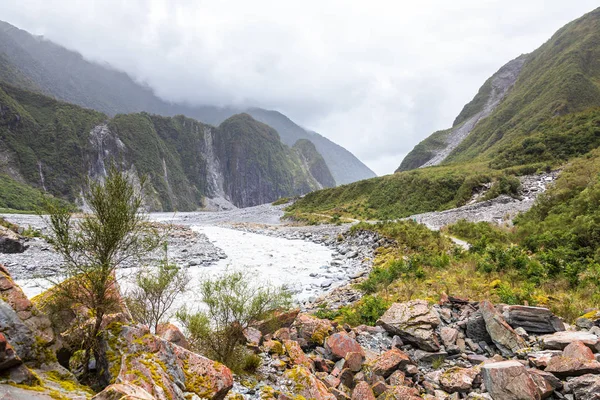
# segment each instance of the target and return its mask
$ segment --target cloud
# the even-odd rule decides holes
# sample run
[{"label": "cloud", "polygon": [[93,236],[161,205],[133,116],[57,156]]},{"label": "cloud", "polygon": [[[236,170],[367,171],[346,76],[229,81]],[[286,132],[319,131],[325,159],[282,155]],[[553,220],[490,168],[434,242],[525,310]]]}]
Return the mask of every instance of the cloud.
[{"label": "cloud", "polygon": [[149,84],[160,96],[170,100],[201,104],[255,106],[279,110],[304,127],[320,132],[350,150],[380,174],[391,173],[414,145],[434,131],[449,127],[463,105],[471,99],[485,79],[512,58],[535,49],[564,24],[597,7],[597,0],[580,0],[568,3],[560,0],[461,0],[383,1],[377,0],[281,1],[127,0],[77,0],[9,0],[3,7],[3,19],[35,34],[40,34],[93,60],[106,62]]}]

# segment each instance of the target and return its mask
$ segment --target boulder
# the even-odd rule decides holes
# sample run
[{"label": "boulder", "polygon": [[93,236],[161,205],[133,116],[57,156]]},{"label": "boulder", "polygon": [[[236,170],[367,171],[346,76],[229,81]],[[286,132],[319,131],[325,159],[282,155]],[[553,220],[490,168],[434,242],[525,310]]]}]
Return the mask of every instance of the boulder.
[{"label": "boulder", "polygon": [[263,343],[263,348],[266,352],[270,354],[275,354],[282,355],[286,352],[281,342],[274,340],[269,340]]},{"label": "boulder", "polygon": [[407,365],[412,363],[411,359],[407,354],[400,350],[394,348],[384,353],[377,358],[372,366],[372,370],[374,374],[382,376],[386,378],[391,375],[394,371]]},{"label": "boulder", "polygon": [[263,335],[275,332],[279,329],[284,328],[289,328],[293,324],[297,317],[300,311],[298,308],[293,310],[285,311],[281,311],[275,312],[273,316],[257,324],[257,329],[259,329]]},{"label": "boulder", "polygon": [[448,357],[447,353],[442,351],[436,352],[428,352],[421,350],[416,350],[413,355],[414,360],[419,363],[432,363],[437,361],[444,360]]},{"label": "boulder", "polygon": [[582,376],[572,379],[568,382],[568,386],[572,392],[576,400],[596,400],[600,399],[600,375],[587,374]]},{"label": "boulder", "polygon": [[364,359],[364,353],[362,350],[359,352],[349,352],[345,354],[346,365],[351,371],[356,372],[360,371],[362,368],[363,363]]},{"label": "boulder", "polygon": [[313,363],[303,351],[299,344],[295,341],[288,340],[284,342],[284,346],[287,353],[289,357],[293,364],[298,365],[302,365],[310,370],[314,369]]},{"label": "boulder", "polygon": [[549,361],[545,371],[553,374],[560,378],[565,378],[573,376],[578,376],[593,373],[591,374],[596,374],[600,373],[600,364],[598,361],[581,358],[575,358],[560,356],[554,357]]},{"label": "boulder", "polygon": [[554,390],[558,390],[563,388],[563,384],[561,380],[551,373],[544,371],[536,369],[529,369],[528,372],[536,382],[536,385],[541,386],[536,378],[536,375],[543,378],[550,387]]},{"label": "boulder", "polygon": [[459,332],[457,329],[450,327],[442,327],[440,330],[440,337],[442,341],[442,342],[446,347],[451,346],[455,344],[457,339],[458,339]]},{"label": "boulder", "polygon": [[138,386],[151,395],[160,398],[183,398],[185,393],[194,394],[199,397],[219,400],[224,398],[233,385],[233,379],[231,371],[223,365],[187,350],[155,335],[150,334],[149,330],[142,326],[130,326],[115,322],[108,326],[101,340],[100,345],[106,355],[106,360],[97,360],[101,367],[105,369],[105,380],[109,382],[116,382]]},{"label": "boulder", "polygon": [[532,379],[536,387],[540,399],[545,399],[549,397],[554,393],[554,389],[547,379],[541,375],[537,374],[532,371],[528,371],[529,375]]},{"label": "boulder", "polygon": [[589,360],[595,360],[595,357],[591,349],[586,346],[583,342],[579,341],[574,341],[567,346],[563,351],[563,357],[574,358]]},{"label": "boulder", "polygon": [[326,338],[333,330],[332,323],[328,320],[320,319],[307,314],[299,314],[294,323],[297,329],[298,337],[310,344],[323,346]]},{"label": "boulder", "polygon": [[540,398],[537,385],[532,378],[523,365],[517,361],[503,361],[499,362],[484,364],[481,369],[482,378],[486,389],[494,400],[536,400]]},{"label": "boulder", "polygon": [[299,365],[294,368],[286,371],[284,375],[285,377],[293,382],[293,391],[295,395],[302,396],[307,399],[322,400],[336,400],[336,398],[333,394],[329,392],[325,384],[318,379],[304,366]]},{"label": "boulder", "polygon": [[599,338],[594,334],[581,331],[566,331],[562,332],[559,332],[541,337],[543,346],[545,349],[562,350],[567,347],[571,343],[577,341],[582,342],[593,351],[598,351],[599,347]]},{"label": "boulder", "polygon": [[486,325],[486,329],[494,343],[505,356],[512,356],[514,353],[527,347],[527,343],[508,324],[490,302],[486,301],[480,302],[480,310]]},{"label": "boulder", "polygon": [[450,393],[461,392],[469,392],[473,386],[473,382],[479,374],[479,370],[475,368],[467,368],[453,367],[442,373],[439,378],[439,383],[442,389]]},{"label": "boulder", "polygon": [[38,364],[54,361],[54,351],[57,340],[48,317],[37,309],[13,280],[4,266],[0,265],[0,332],[13,347],[17,355],[26,363],[33,363]]},{"label": "boulder", "polygon": [[119,400],[123,399],[128,400],[155,400],[155,397],[151,395],[143,389],[139,387],[128,383],[124,384],[118,383],[120,384],[112,384],[105,388],[104,390],[93,397],[92,400]]},{"label": "boulder", "polygon": [[251,327],[247,327],[243,332],[247,344],[252,347],[257,347],[260,345],[262,338],[262,334],[260,330],[256,328]]},{"label": "boulder", "polygon": [[392,334],[398,335],[404,342],[412,344],[426,351],[438,351],[440,348],[439,342],[434,331],[441,321],[437,312],[434,308],[430,307],[426,300],[415,300],[403,303],[394,303],[376,323],[387,331]]},{"label": "boulder", "polygon": [[539,351],[530,353],[529,352],[527,356],[530,366],[537,368],[545,368],[548,364],[551,358],[562,355],[562,352],[559,350],[545,350],[543,351]]},{"label": "boulder", "polygon": [[370,385],[366,382],[362,381],[357,384],[353,390],[351,400],[375,400],[376,398]]},{"label": "boulder", "polygon": [[190,349],[190,345],[187,339],[177,326],[170,323],[167,323],[158,325],[156,334],[160,337],[174,344],[189,350]]},{"label": "boulder", "polygon": [[392,386],[384,393],[377,399],[386,400],[423,400],[418,389],[406,386]]},{"label": "boulder", "polygon": [[24,244],[24,239],[19,235],[10,229],[1,225],[0,226],[0,253],[6,253],[11,254],[16,253],[20,253],[24,252],[28,248]]},{"label": "boulder", "polygon": [[548,308],[516,305],[501,307],[502,315],[508,324],[513,328],[522,327],[528,333],[541,334],[565,331],[565,326],[561,319],[553,314]]},{"label": "boulder", "polygon": [[7,370],[22,364],[22,360],[18,356],[11,345],[7,341],[5,336],[0,332],[0,372]]},{"label": "boulder", "polygon": [[326,339],[325,345],[326,349],[330,351],[335,361],[346,357],[346,354],[350,352],[359,353],[364,356],[364,352],[362,348],[358,342],[353,338],[344,332],[339,332],[333,334]]},{"label": "boulder", "polygon": [[487,331],[485,322],[481,313],[482,312],[476,312],[471,314],[467,320],[466,325],[466,337],[473,340],[475,343],[485,342],[489,344],[493,343],[491,337]]}]

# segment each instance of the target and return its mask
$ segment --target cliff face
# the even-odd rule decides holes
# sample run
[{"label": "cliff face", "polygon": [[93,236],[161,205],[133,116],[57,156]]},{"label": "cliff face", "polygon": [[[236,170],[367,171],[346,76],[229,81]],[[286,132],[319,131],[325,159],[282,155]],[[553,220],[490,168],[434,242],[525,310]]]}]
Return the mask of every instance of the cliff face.
[{"label": "cliff face", "polygon": [[508,93],[515,83],[528,56],[522,56],[511,61],[505,65],[489,79],[483,85],[473,100],[465,106],[455,121],[451,129],[436,132],[421,142],[405,157],[397,171],[403,171],[418,168],[438,165],[446,159],[451,152],[459,146],[481,120],[487,117],[493,112]]},{"label": "cliff face", "polygon": [[108,164],[114,162],[127,171],[139,182],[146,177],[147,207],[151,210],[194,210],[212,203],[207,199],[216,199],[217,204],[242,207],[251,206],[273,201],[283,196],[300,195],[331,184],[331,175],[326,166],[318,162],[320,155],[311,153],[310,161],[319,166],[312,168],[320,177],[312,176],[310,167],[298,152],[281,143],[276,131],[245,114],[233,116],[216,128],[182,116],[165,117],[143,113],[117,115],[111,119],[100,113],[57,101],[50,98],[6,85],[0,84],[0,153],[8,162],[0,164],[0,174],[12,179],[76,203],[85,189],[86,178],[100,179],[105,175]]},{"label": "cliff face", "polygon": [[125,73],[84,59],[81,55],[43,38],[34,36],[7,23],[0,21],[0,80],[23,89],[39,92],[73,104],[99,111],[111,117],[120,113],[134,113],[145,112],[165,116],[184,115],[211,125],[217,126],[232,116],[241,113],[247,113],[257,120],[271,126],[279,133],[281,141],[288,146],[292,146],[299,139],[311,140],[323,157],[338,185],[376,176],[373,172],[349,151],[317,133],[307,131],[279,112],[257,108],[244,109],[235,107],[195,106],[167,102],[155,95],[151,88],[138,83]]}]

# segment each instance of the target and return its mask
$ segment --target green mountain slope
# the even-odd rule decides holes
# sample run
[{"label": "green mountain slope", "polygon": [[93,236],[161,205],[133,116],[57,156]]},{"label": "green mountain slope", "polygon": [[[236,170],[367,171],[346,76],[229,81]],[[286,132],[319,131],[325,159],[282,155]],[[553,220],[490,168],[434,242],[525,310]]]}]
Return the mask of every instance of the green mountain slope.
[{"label": "green mountain slope", "polygon": [[123,114],[144,112],[166,116],[184,115],[214,126],[218,125],[233,115],[245,112],[277,130],[283,143],[291,147],[298,139],[307,139],[312,141],[327,163],[330,170],[338,183],[347,183],[376,176],[373,172],[347,150],[316,133],[307,131],[279,112],[257,108],[194,106],[167,102],[156,96],[150,88],[140,84],[124,73],[103,65],[86,60],[79,54],[69,50],[41,37],[36,37],[5,22],[0,21],[0,80],[25,89],[38,91],[64,101],[100,111],[112,117],[117,114]]},{"label": "green mountain slope", "polygon": [[[318,160],[318,153],[310,158],[301,158],[302,153],[283,144],[275,130],[245,114],[232,116],[216,128],[183,116],[165,117],[146,113],[120,114],[111,119],[102,113],[57,101],[45,96],[0,83],[0,175],[11,179],[13,187],[28,185],[72,202],[78,201],[85,186],[87,177],[96,178],[104,176],[108,163],[115,162],[135,176],[148,178],[148,207],[153,210],[194,210],[205,205],[204,198],[219,198],[241,207],[271,202],[281,197],[299,195],[331,185],[331,181],[320,182],[329,172],[323,162],[317,170],[319,177],[312,176],[310,161]],[[4,207],[17,207],[12,201]]]},{"label": "green mountain slope", "polygon": [[[573,158],[586,154],[600,146],[600,8],[568,24],[557,32],[551,39],[531,54],[521,56],[505,65],[485,83],[472,101],[464,107],[451,129],[436,132],[419,144],[405,159],[396,174],[309,194],[294,205],[292,209],[295,213],[312,212],[338,214],[359,218],[397,218],[420,212],[441,210],[463,204],[477,188],[486,182],[506,180],[505,176],[532,172],[560,167]],[[435,167],[419,168],[427,165],[440,165]],[[498,188],[507,186],[499,183]]]},{"label": "green mountain slope", "polygon": [[[433,164],[491,160],[507,148],[523,141],[539,128],[546,129],[542,125],[552,118],[600,106],[600,8],[568,24],[555,33],[550,40],[532,53],[519,57],[525,62],[515,76],[514,84],[488,115],[479,118],[467,133],[453,141],[449,131],[437,132],[419,143],[402,161],[399,171],[407,170],[429,165],[436,154],[441,152],[442,156]],[[454,122],[455,130],[485,108],[494,91],[494,81],[510,63],[485,82],[471,103],[466,105]],[[506,165],[500,161],[496,161],[495,166]],[[451,151],[441,151],[447,148]]]}]

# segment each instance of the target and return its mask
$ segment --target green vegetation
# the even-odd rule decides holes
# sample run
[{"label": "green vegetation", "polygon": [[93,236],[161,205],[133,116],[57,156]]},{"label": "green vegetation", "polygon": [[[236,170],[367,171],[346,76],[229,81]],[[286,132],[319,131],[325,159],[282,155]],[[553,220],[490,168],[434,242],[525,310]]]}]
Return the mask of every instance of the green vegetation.
[{"label": "green vegetation", "polygon": [[[56,252],[61,255],[64,261],[60,278],[65,280],[56,282],[52,292],[57,304],[66,304],[68,310],[84,307],[94,322],[85,331],[82,345],[84,374],[88,375],[88,366],[93,352],[95,360],[106,360],[102,347],[97,344],[104,315],[121,311],[121,303],[116,280],[116,270],[126,261],[135,259],[157,247],[158,243],[158,236],[155,230],[146,223],[146,217],[141,208],[143,200],[136,190],[133,183],[113,166],[109,170],[104,183],[89,182],[90,192],[85,196],[90,208],[91,212],[74,221],[69,210],[48,202],[47,207],[50,232],[48,239]],[[106,366],[101,366],[97,371],[102,371]]]},{"label": "green vegetation", "polygon": [[[335,185],[324,160],[309,141],[300,141],[293,150],[282,144],[276,131],[244,114],[232,116],[216,128],[183,116],[163,117],[146,113],[120,114],[111,119],[103,114],[0,83],[0,105],[3,111],[0,117],[0,151],[8,157],[7,165],[0,165],[0,184],[7,189],[0,192],[0,208],[23,210],[33,210],[41,198],[35,188],[74,203],[86,188],[86,176],[102,176],[105,163],[118,163],[121,168],[133,171],[147,178],[146,197],[148,207],[152,210],[171,210],[190,211],[203,207],[203,198],[219,188],[210,188],[207,179],[209,173],[207,156],[213,152],[221,164],[218,173],[223,175],[225,193],[237,206],[248,206],[265,203],[281,197],[299,195],[320,187]],[[17,172],[24,183],[7,178]]]},{"label": "green vegetation", "polygon": [[405,157],[396,171],[397,172],[412,170],[418,168],[432,159],[435,155],[435,151],[440,150],[446,147],[446,140],[452,129],[448,129],[435,132],[415,146]]},{"label": "green vegetation", "polygon": [[[600,297],[596,291],[600,281],[600,214],[600,149],[569,163],[552,187],[541,197],[532,209],[515,220],[515,226],[510,228],[484,222],[476,223],[461,221],[446,228],[443,233],[430,231],[425,227],[412,221],[390,222],[374,225],[362,223],[352,228],[372,230],[395,241],[396,246],[377,249],[375,265],[368,278],[356,286],[365,293],[383,301],[405,301],[412,298],[428,298],[434,300],[444,293],[474,300],[484,299],[511,304],[530,304],[550,307],[553,311],[571,321],[580,315],[586,309],[600,306]],[[352,307],[335,311],[321,309],[322,316],[326,313],[342,320],[347,315],[357,314],[362,304],[358,303]],[[445,237],[445,233],[467,240],[471,245],[470,251],[465,251],[455,246]]]},{"label": "green vegetation", "polygon": [[206,309],[194,312],[184,309],[177,313],[178,318],[185,328],[194,348],[210,358],[223,363],[236,372],[256,368],[256,359],[248,356],[245,345],[244,330],[272,317],[275,311],[290,306],[290,296],[288,292],[280,288],[254,284],[250,277],[240,272],[235,272],[202,282],[200,289],[200,300],[206,305]]},{"label": "green vegetation", "polygon": [[[529,55],[515,85],[498,107],[490,116],[479,122],[471,133],[450,155],[444,162],[448,163],[490,159],[497,152],[520,144],[545,122],[557,116],[583,111],[591,107],[600,107],[600,65],[597,61],[600,57],[600,9],[597,9],[563,27],[546,43]],[[546,150],[545,158],[559,158],[564,155],[560,146],[553,147]],[[533,153],[542,149],[534,146],[530,149]]]},{"label": "green vegetation", "polygon": [[600,108],[594,108],[584,112],[571,114],[561,117],[551,119],[541,124],[538,128],[525,138],[516,141],[512,144],[499,150],[497,154],[490,163],[490,168],[501,169],[513,166],[532,164],[541,164],[551,166],[559,166],[571,158],[583,155],[600,146]]},{"label": "green vegetation", "polygon": [[185,269],[181,269],[177,265],[170,263],[167,257],[167,248],[165,242],[165,257],[156,268],[148,267],[143,268],[135,275],[136,285],[127,295],[126,302],[129,310],[135,320],[144,324],[150,328],[153,333],[156,333],[159,324],[167,321],[170,316],[170,312],[177,297],[184,293],[189,283],[190,276]]},{"label": "green vegetation", "polygon": [[505,177],[503,172],[489,170],[485,167],[474,165],[427,168],[403,172],[310,193],[305,196],[286,209],[291,217],[306,218],[311,214],[325,214],[331,216],[337,214],[342,217],[383,220],[401,218],[415,214],[437,210],[439,211],[464,205],[472,196],[474,191],[486,183],[494,182],[494,195],[504,194],[515,195],[518,190],[516,178]]}]

